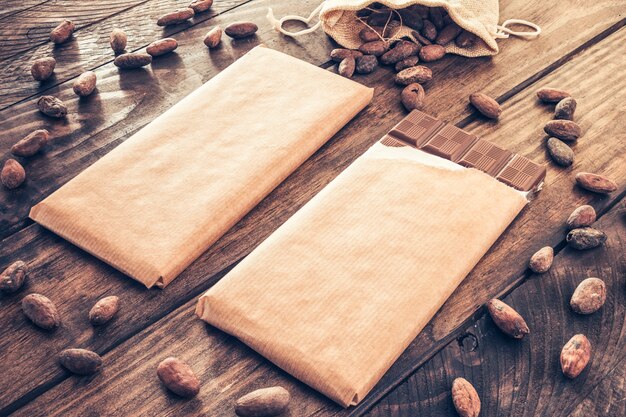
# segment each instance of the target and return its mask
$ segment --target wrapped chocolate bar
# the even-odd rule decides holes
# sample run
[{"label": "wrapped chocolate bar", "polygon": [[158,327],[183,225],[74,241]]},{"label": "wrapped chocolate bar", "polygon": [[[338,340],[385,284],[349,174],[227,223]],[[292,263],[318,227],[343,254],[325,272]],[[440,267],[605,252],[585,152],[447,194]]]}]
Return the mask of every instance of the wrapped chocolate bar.
[{"label": "wrapped chocolate bar", "polygon": [[201,319],[237,337],[280,367],[343,406],[353,405],[362,400],[528,202],[528,195],[539,187],[545,175],[545,168],[418,111],[413,111],[381,140],[360,157],[221,280],[200,298],[195,312]]},{"label": "wrapped chocolate bar", "polygon": [[30,218],[149,287],[166,285],[260,201],[363,108],[373,98],[371,89],[305,62],[265,47],[257,47],[185,98],[51,195],[32,208]]}]

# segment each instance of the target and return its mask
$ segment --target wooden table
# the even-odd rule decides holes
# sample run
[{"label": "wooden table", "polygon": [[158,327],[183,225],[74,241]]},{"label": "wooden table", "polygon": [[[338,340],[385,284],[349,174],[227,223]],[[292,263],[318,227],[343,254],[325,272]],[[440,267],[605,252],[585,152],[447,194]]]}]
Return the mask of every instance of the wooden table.
[{"label": "wooden table", "polygon": [[[626,221],[623,198],[626,191],[626,82],[624,2],[615,0],[541,2],[501,0],[500,19],[523,18],[541,25],[544,34],[533,42],[512,38],[498,42],[502,52],[491,58],[470,59],[452,55],[430,66],[436,76],[427,86],[428,112],[548,167],[545,189],[524,210],[369,395],[358,406],[344,410],[280,370],[241,343],[194,318],[193,309],[198,297],[404,116],[390,68],[354,79],[376,89],[372,103],[164,290],[149,290],[27,219],[30,208],[260,42],[333,71],[328,55],[334,45],[321,31],[293,40],[276,34],[265,20],[266,1],[216,0],[211,11],[197,16],[191,23],[163,29],[155,25],[156,17],[187,3],[173,0],[118,0],[77,2],[69,0],[4,0],[0,13],[0,142],[5,160],[12,144],[32,130],[46,127],[55,139],[45,153],[26,160],[27,184],[16,191],[0,190],[0,268],[19,258],[30,264],[31,274],[25,289],[16,294],[0,296],[0,413],[24,416],[63,415],[233,415],[233,400],[256,388],[280,383],[293,393],[288,416],[381,416],[454,415],[449,388],[454,377],[463,376],[474,383],[483,401],[483,416],[622,416],[626,414],[625,286],[626,280]],[[538,104],[533,94],[539,87],[551,85],[571,91],[579,102],[576,117],[585,133],[575,146],[576,162],[566,170],[551,163],[545,151],[543,124],[552,118],[552,107]],[[121,73],[113,64],[107,36],[114,27],[124,28],[129,38],[128,50],[140,50],[154,40],[167,36],[178,39],[177,52],[157,59],[148,69]],[[590,203],[599,213],[598,227],[609,235],[605,247],[580,253],[564,246],[565,220],[574,207]],[[187,361],[204,381],[199,397],[185,401],[167,393],[154,374],[158,362],[171,354]],[[524,316],[532,333],[520,342],[503,336],[484,312],[483,304],[492,297],[501,297]],[[56,302],[64,321],[52,334],[35,329],[23,316],[19,300],[29,292],[43,293]],[[587,317],[572,314],[567,303],[577,283],[587,276],[601,277],[608,285],[608,301],[601,311]],[[578,379],[568,381],[560,372],[558,357],[562,345],[576,332],[587,334],[594,348],[590,365]],[[104,370],[92,377],[72,377],[56,364],[56,353],[71,346],[95,350],[104,357]],[[237,41],[224,39],[221,49],[209,52],[201,40],[212,26],[240,20],[254,20],[261,27],[256,37]],[[106,326],[94,328],[86,320],[87,311],[100,296],[118,294],[123,305],[118,317]],[[574,174],[583,170],[611,176],[620,188],[607,197],[586,192],[574,186]],[[497,123],[473,114],[466,97],[477,90],[497,98],[505,110]],[[62,98],[71,109],[66,121],[50,120],[39,114],[35,102],[43,92]],[[557,256],[551,271],[538,277],[527,270],[528,257],[545,244],[554,247]],[[98,73],[98,93],[80,101],[71,90],[71,83],[84,69]],[[52,55],[58,60],[54,78],[40,84],[32,80],[28,70],[33,59]],[[74,40],[54,49],[46,36],[65,17],[77,24]],[[272,5],[278,16],[290,13],[308,15],[318,1],[273,0]]]}]

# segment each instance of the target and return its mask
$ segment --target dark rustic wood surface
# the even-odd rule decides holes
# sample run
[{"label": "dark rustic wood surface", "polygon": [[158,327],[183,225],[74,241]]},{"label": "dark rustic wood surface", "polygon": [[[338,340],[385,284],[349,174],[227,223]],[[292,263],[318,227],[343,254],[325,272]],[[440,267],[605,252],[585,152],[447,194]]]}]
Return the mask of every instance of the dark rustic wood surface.
[{"label": "dark rustic wood surface", "polygon": [[[3,45],[0,105],[0,145],[7,158],[10,145],[33,129],[47,127],[55,138],[46,153],[26,160],[27,186],[12,192],[0,191],[0,268],[18,257],[28,262],[33,271],[25,290],[13,296],[0,296],[1,357],[0,414],[33,415],[179,415],[183,414],[232,415],[232,400],[252,389],[277,382],[289,388],[294,397],[289,415],[360,415],[369,411],[375,416],[453,415],[448,390],[453,373],[468,370],[457,363],[469,364],[480,379],[479,391],[485,400],[485,415],[532,415],[532,407],[518,411],[524,402],[534,402],[536,410],[553,410],[560,401],[571,400],[571,407],[557,410],[577,415],[620,415],[624,404],[622,339],[623,327],[623,293],[605,306],[613,322],[589,321],[608,333],[602,363],[574,392],[551,374],[554,364],[546,362],[545,372],[527,378],[510,370],[532,368],[535,358],[561,348],[556,339],[577,325],[569,316],[555,335],[534,335],[522,343],[526,352],[494,334],[492,323],[482,317],[482,304],[490,298],[507,294],[555,294],[548,281],[532,278],[526,269],[527,258],[542,245],[556,247],[560,266],[549,277],[577,268],[567,266],[573,255],[563,249],[564,219],[577,204],[590,203],[604,216],[600,223],[612,229],[611,247],[581,258],[579,268],[599,268],[623,256],[624,224],[618,221],[617,207],[626,189],[626,126],[619,109],[625,98],[626,73],[623,68],[624,6],[620,1],[576,2],[501,1],[501,18],[523,17],[542,25],[544,35],[533,41],[511,39],[500,42],[502,53],[492,58],[449,57],[431,65],[436,77],[427,87],[429,102],[426,111],[548,166],[546,188],[516,220],[361,405],[345,411],[274,367],[240,343],[193,318],[195,300],[404,115],[389,69],[382,69],[371,75],[354,79],[375,88],[374,102],[164,290],[149,291],[25,218],[31,205],[38,202],[254,46],[260,43],[328,68],[328,53],[334,44],[320,32],[295,41],[276,34],[265,20],[266,1],[216,1],[211,11],[197,16],[191,23],[164,30],[153,24],[157,16],[186,2],[159,1],[108,2],[96,12],[65,1],[7,3],[12,6],[0,14],[0,22],[15,21],[14,31],[4,24],[0,41]],[[533,91],[546,84],[570,89],[578,100],[577,118],[586,134],[575,146],[577,158],[574,166],[565,170],[550,164],[544,150],[543,123],[551,118],[551,108],[537,104]],[[113,27],[122,27],[129,35],[129,50],[139,50],[161,36],[174,36],[181,44],[175,54],[159,58],[146,70],[120,73],[113,65],[107,37]],[[183,402],[166,393],[153,374],[157,363],[168,354],[186,359],[202,377],[204,384],[199,398]],[[63,318],[62,327],[52,334],[38,331],[24,319],[18,302],[29,291],[46,294],[58,304]],[[92,378],[71,378],[55,364],[54,354],[69,346],[87,347],[104,355],[105,370]],[[238,42],[225,39],[220,50],[208,52],[201,40],[214,24],[224,25],[237,20],[254,20],[261,27],[256,37]],[[118,319],[95,331],[85,319],[89,307],[102,295],[118,294],[124,303]],[[606,198],[573,187],[573,175],[582,169],[611,175],[621,187]],[[498,124],[475,116],[467,104],[467,95],[479,90],[498,98],[505,110]],[[56,121],[39,116],[34,103],[42,92],[58,95],[70,105],[68,121]],[[73,41],[57,49],[42,37],[60,17],[71,17],[80,23]],[[31,80],[28,71],[30,60],[51,54],[59,61],[54,79],[40,85]],[[99,79],[97,95],[78,101],[71,91],[71,81],[85,69],[95,69]],[[272,1],[276,14],[308,14],[317,2]],[[537,321],[549,316],[552,305],[531,304]],[[624,278],[621,266],[613,265],[615,284],[623,290]],[[479,348],[465,354],[461,346],[476,343]],[[506,371],[518,376],[509,381],[501,375]],[[562,298],[557,313],[565,316]],[[39,35],[22,39],[29,30]],[[522,387],[526,393],[513,395]]]}]

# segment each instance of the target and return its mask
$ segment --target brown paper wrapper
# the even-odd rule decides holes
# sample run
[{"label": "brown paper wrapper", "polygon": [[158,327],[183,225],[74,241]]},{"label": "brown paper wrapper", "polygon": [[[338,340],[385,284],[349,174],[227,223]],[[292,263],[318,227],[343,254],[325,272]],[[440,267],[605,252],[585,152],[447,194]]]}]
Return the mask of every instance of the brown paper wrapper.
[{"label": "brown paper wrapper", "polygon": [[355,405],[369,392],[526,204],[525,195],[474,169],[468,169],[410,147],[388,147],[377,143],[292,217],[228,274],[200,298],[196,312],[203,320],[237,337],[280,367],[343,406]]},{"label": "brown paper wrapper", "polygon": [[31,209],[30,218],[149,287],[166,285],[240,219],[372,100],[373,90],[300,60],[264,47],[257,47],[178,103],[47,198]]}]

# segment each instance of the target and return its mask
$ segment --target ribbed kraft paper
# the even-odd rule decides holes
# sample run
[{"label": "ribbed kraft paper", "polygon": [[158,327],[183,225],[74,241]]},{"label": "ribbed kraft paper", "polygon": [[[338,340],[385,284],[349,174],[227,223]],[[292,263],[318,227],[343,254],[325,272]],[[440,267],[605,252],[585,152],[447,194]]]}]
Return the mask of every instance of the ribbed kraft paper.
[{"label": "ribbed kraft paper", "polygon": [[[497,31],[497,26],[499,18],[499,7],[498,0],[381,0],[376,2],[394,9],[400,9],[415,5],[423,5],[429,7],[442,7],[447,10],[449,15],[460,27],[478,36],[483,41],[476,43],[472,48],[458,48],[453,41],[444,46],[447,52],[469,57],[489,56],[497,54],[499,50],[494,35]],[[359,31],[365,27],[356,17],[356,11],[365,8],[375,2],[371,0],[326,0],[320,14],[320,18],[324,31],[345,48],[356,49],[364,42],[359,38]],[[412,29],[404,26],[393,36],[395,40],[409,35]]]},{"label": "ribbed kraft paper", "polygon": [[372,89],[282,53],[258,46],[185,98],[33,208],[29,217],[149,287],[166,285],[231,227],[364,107],[372,99]]},{"label": "ribbed kraft paper", "polygon": [[286,371],[343,406],[355,405],[369,392],[526,204],[525,195],[476,170],[465,168],[410,147],[390,148],[377,143],[326,187],[221,280],[200,298],[195,312],[203,320],[235,336]]}]

